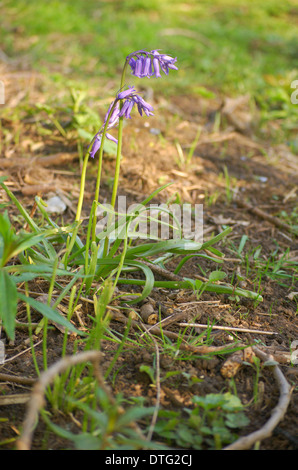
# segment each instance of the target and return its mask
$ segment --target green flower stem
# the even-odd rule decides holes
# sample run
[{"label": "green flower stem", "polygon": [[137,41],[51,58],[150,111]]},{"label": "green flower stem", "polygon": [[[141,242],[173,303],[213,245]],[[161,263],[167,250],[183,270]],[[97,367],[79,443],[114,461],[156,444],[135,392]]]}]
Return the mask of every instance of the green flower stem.
[{"label": "green flower stem", "polygon": [[88,266],[89,256],[89,251],[91,236],[91,231],[92,227],[93,219],[95,216],[97,207],[96,206],[96,201],[94,200],[92,204],[90,215],[90,219],[88,224],[86,240],[85,251],[85,274],[88,274],[88,270],[89,270]]},{"label": "green flower stem", "polygon": [[[96,184],[94,201],[98,204],[101,179],[102,168],[103,156],[104,142],[106,133],[111,115],[114,110],[116,104],[116,100],[113,106],[112,107],[106,120],[106,121],[102,134],[101,146],[100,147],[99,154],[98,167]],[[96,241],[96,224],[97,220],[96,215],[96,208],[95,211],[93,215],[92,230],[92,241]]]},{"label": "green flower stem", "polygon": [[[111,205],[114,210],[115,207],[117,192],[118,188],[120,171],[121,157],[122,142],[123,130],[123,116],[119,118],[118,133],[118,142],[116,160],[115,173],[111,201]],[[122,103],[121,101],[120,104],[120,108],[121,110]]]},{"label": "green flower stem", "polygon": [[[85,187],[86,180],[87,166],[89,160],[90,152],[93,144],[93,140],[89,146],[85,155],[83,163],[80,186],[80,190],[75,221],[80,222],[83,203]],[[103,152],[103,148],[104,140],[110,116],[114,108],[112,107],[103,131],[102,139],[99,156],[98,168],[96,184],[95,193],[95,201],[98,202],[99,196],[100,185],[102,168]],[[75,229],[69,242],[67,247],[67,251],[63,261],[67,263],[67,258],[73,247],[77,234],[77,229]],[[95,241],[96,217],[96,209],[94,212],[92,232],[92,240]]]},{"label": "green flower stem", "polygon": [[[83,163],[81,178],[80,187],[80,192],[78,201],[75,221],[79,223],[81,218],[81,214],[84,196],[85,185],[87,166],[89,158],[89,151],[92,145],[90,144],[84,158]],[[74,229],[72,233],[71,237],[68,237],[66,247],[66,251],[62,261],[66,269],[68,262],[68,258],[74,245],[76,238],[78,232],[79,224]]]},{"label": "green flower stem", "polygon": [[[122,145],[123,129],[123,116],[119,118],[118,133],[118,141],[116,158],[115,173],[112,193],[111,200],[111,205],[114,210],[115,207],[116,199],[118,190],[120,170],[121,158]],[[121,91],[124,86],[126,69],[128,64],[127,58],[122,71],[120,86]],[[106,236],[104,247],[104,256],[106,256],[108,249],[109,240]],[[108,218],[108,227],[113,215],[111,213]],[[120,100],[120,104],[119,108],[121,109],[123,104],[123,100]]]},{"label": "green flower stem", "polygon": [[[31,312],[29,303],[26,303],[26,308],[28,321],[29,329],[29,336],[31,349],[31,353],[36,372],[39,378],[40,374],[40,370],[38,364],[35,350],[34,345],[33,336],[32,325]],[[29,297],[29,293],[28,284],[29,283],[25,282],[25,294],[28,298]]]},{"label": "green flower stem", "polygon": [[[122,140],[123,121],[123,117],[119,117],[118,134],[118,140],[116,160],[114,179],[112,194],[111,199],[111,204],[113,210],[115,207],[117,193],[119,181],[120,169],[121,158]],[[105,239],[104,248],[104,252],[103,256],[105,257],[107,255],[108,249],[109,240],[108,235]],[[109,213],[107,225],[108,228],[110,224],[113,217],[113,213]],[[121,110],[122,103],[121,101],[120,104],[120,108]]]},{"label": "green flower stem", "polygon": [[[101,179],[102,168],[103,154],[103,146],[105,135],[105,129],[102,136],[102,140],[99,155],[98,167],[96,184],[94,201],[97,205],[99,199],[99,195]],[[92,241],[96,241],[96,227],[97,219],[96,217],[97,207],[94,208],[92,223]]]},{"label": "green flower stem", "polygon": [[[115,279],[114,280],[114,288],[116,288],[117,283],[123,267],[124,265],[127,249],[128,243],[127,236],[127,232],[126,235],[124,239],[124,245],[122,253],[120,258],[118,267]],[[129,224],[128,223],[126,230],[128,230],[129,226]]]},{"label": "green flower stem", "polygon": [[89,151],[91,147],[91,144],[90,144],[84,158],[82,170],[80,188],[79,200],[78,201],[76,216],[75,220],[78,222],[80,221],[82,208],[84,195],[85,185],[87,166],[89,158]]}]

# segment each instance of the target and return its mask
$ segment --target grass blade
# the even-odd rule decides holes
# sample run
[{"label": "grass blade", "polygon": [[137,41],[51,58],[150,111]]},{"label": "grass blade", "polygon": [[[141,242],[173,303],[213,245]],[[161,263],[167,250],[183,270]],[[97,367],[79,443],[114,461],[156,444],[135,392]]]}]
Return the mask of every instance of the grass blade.
[{"label": "grass blade", "polygon": [[48,319],[61,325],[65,327],[69,330],[79,335],[84,335],[84,333],[76,329],[65,317],[61,315],[50,306],[25,295],[19,292],[18,293],[18,298],[28,304]]},{"label": "grass blade", "polygon": [[8,274],[4,269],[0,269],[0,318],[1,318],[6,332],[10,339],[14,340],[15,323],[15,319],[17,311],[17,290],[16,285]]}]

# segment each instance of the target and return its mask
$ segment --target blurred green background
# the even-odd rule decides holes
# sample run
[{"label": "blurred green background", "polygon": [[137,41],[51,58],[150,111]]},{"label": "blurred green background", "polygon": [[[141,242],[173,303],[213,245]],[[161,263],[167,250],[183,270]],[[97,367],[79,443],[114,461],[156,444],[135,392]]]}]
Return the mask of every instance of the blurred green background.
[{"label": "blurred green background", "polygon": [[101,86],[114,88],[118,82],[126,54],[138,49],[159,49],[178,58],[179,73],[171,72],[167,80],[150,79],[148,85],[169,95],[176,93],[194,93],[212,97],[212,92],[233,95],[249,93],[268,119],[282,119],[286,129],[292,130],[297,125],[298,107],[291,103],[291,83],[298,78],[298,54],[297,37],[298,9],[297,0],[215,0],[211,1],[151,0],[59,0],[38,1],[34,0],[2,0],[1,5],[1,16],[0,49],[9,59],[19,59],[30,67],[45,73],[56,81],[64,84],[69,80],[75,81],[77,86],[87,86],[91,83],[98,83],[98,94]]}]

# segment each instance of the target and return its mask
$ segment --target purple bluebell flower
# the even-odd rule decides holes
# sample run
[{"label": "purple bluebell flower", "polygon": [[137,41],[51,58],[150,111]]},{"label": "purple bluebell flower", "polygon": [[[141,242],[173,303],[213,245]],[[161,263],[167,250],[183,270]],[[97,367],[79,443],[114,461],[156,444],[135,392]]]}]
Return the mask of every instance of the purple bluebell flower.
[{"label": "purple bluebell flower", "polygon": [[[146,117],[153,115],[153,107],[140,96],[132,85],[126,89],[118,92],[115,99],[111,104],[105,117],[104,122],[102,127],[94,137],[90,155],[93,158],[101,146],[103,133],[105,132],[106,137],[118,144],[118,140],[105,131],[117,125],[120,117],[131,118],[131,111],[136,103],[138,111],[141,116],[145,113]],[[126,60],[131,68],[132,74],[140,78],[147,77],[149,78],[153,76],[161,78],[161,71],[168,75],[170,69],[179,70],[175,64],[178,59],[165,54],[160,54],[158,50],[153,50],[149,52],[144,50],[138,50],[128,55]]]},{"label": "purple bluebell flower", "polygon": [[154,59],[158,61],[161,68],[163,72],[167,75],[168,75],[169,71],[169,69],[178,70],[178,68],[174,65],[177,60],[177,58],[173,58],[170,56],[165,54],[161,54],[156,50],[150,52],[153,54]]},{"label": "purple bluebell flower", "polygon": [[129,64],[131,67],[133,75],[134,75],[140,78],[153,76],[151,59],[148,55],[144,57],[139,55],[137,59],[131,58],[129,62]]},{"label": "purple bluebell flower", "polygon": [[133,95],[136,91],[135,87],[131,86],[125,90],[117,94],[116,99],[120,100],[125,99]]},{"label": "purple bluebell flower", "polygon": [[143,58],[142,56],[138,58],[135,65],[135,75],[138,77],[142,77],[143,63]]},{"label": "purple bluebell flower", "polygon": [[[136,90],[132,85],[125,90],[118,92],[115,99],[109,107],[108,111],[105,116],[103,125],[95,136],[93,140],[93,144],[89,155],[93,158],[98,150],[100,149],[102,141],[102,135],[104,131],[107,121],[108,121],[106,129],[109,129],[116,126],[119,122],[119,118],[123,116],[128,119],[132,118],[130,114],[135,104],[136,104],[141,117],[143,112],[148,116],[153,115],[153,107],[148,103],[140,96],[138,94]],[[106,136],[109,140],[114,141],[117,145],[118,143],[117,139],[113,137],[113,136],[106,132]],[[120,110],[120,103],[122,100],[122,105]]]},{"label": "purple bluebell flower", "polygon": [[[105,117],[104,120],[104,126],[106,123],[108,118],[109,118],[109,122],[107,128],[109,129],[113,127],[118,124],[119,118],[119,102],[117,99],[113,101],[109,107]],[[110,112],[113,107],[114,107],[110,117],[109,116]]]},{"label": "purple bluebell flower", "polygon": [[106,137],[110,140],[112,141],[118,145],[118,141],[115,137],[108,133],[106,133]]},{"label": "purple bluebell flower", "polygon": [[152,76],[153,72],[152,71],[152,64],[151,59],[150,57],[147,57],[143,58],[143,63],[142,74],[144,77],[148,77]]},{"label": "purple bluebell flower", "polygon": [[[97,133],[94,139],[94,140],[90,153],[90,157],[93,158],[98,150],[100,149],[102,141],[102,133]],[[110,134],[108,133],[105,134],[105,135],[107,139],[108,139],[118,144],[118,140]]]},{"label": "purple bluebell flower", "polygon": [[159,61],[157,57],[153,57],[152,64],[153,62],[154,76],[156,76],[154,77],[161,78],[160,70]]},{"label": "purple bluebell flower", "polygon": [[135,95],[133,98],[134,101],[137,105],[139,113],[142,117],[142,113],[144,110],[144,112],[148,117],[151,115],[153,115],[153,107],[142,98],[141,96]]},{"label": "purple bluebell flower", "polygon": [[175,64],[178,58],[174,58],[166,54],[160,54],[157,50],[153,50],[149,52],[142,50],[133,53],[128,56],[127,55],[127,59],[132,71],[132,75],[136,76],[140,78],[146,77],[150,78],[152,76],[159,78],[161,77],[160,68],[167,76],[169,72],[169,69],[178,70],[177,66]]},{"label": "purple bluebell flower", "polygon": [[127,59],[132,71],[132,74],[135,75],[136,59],[133,57],[129,58],[129,57],[128,55]]},{"label": "purple bluebell flower", "polygon": [[90,157],[93,159],[96,153],[99,149],[101,145],[102,137],[102,135],[100,134],[96,134],[96,135],[93,140],[94,140],[93,143],[90,153]]},{"label": "purple bluebell flower", "polygon": [[128,119],[131,119],[131,115],[130,114],[132,110],[134,105],[134,101],[131,99],[126,99],[124,103],[120,112],[119,113],[119,117],[123,116]]},{"label": "purple bluebell flower", "polygon": [[119,117],[124,116],[129,119],[131,118],[130,114],[133,108],[134,104],[137,104],[138,110],[141,116],[143,111],[148,116],[153,115],[153,107],[148,103],[140,96],[137,93],[134,87],[130,87],[124,91],[117,94],[117,99],[124,99],[123,105],[119,113]]}]

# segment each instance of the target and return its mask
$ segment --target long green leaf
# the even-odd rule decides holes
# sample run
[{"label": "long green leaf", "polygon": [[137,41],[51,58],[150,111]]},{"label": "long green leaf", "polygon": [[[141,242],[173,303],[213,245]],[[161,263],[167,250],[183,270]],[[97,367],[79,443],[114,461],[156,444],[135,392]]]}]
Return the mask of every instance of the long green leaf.
[{"label": "long green leaf", "polygon": [[68,321],[65,317],[61,315],[56,311],[48,305],[38,301],[19,292],[18,293],[19,299],[29,304],[33,308],[50,320],[59,324],[65,327],[69,330],[82,336],[84,333],[76,329],[71,322]]},{"label": "long green leaf", "polygon": [[88,272],[85,273],[89,275],[89,276],[86,280],[85,284],[86,288],[86,294],[88,295],[90,291],[91,286],[94,279],[97,263],[97,257],[98,247],[96,243],[97,242],[92,242],[91,245],[91,256],[90,263],[88,268]]},{"label": "long green leaf", "polygon": [[194,257],[200,257],[218,263],[223,263],[223,260],[217,258],[213,258],[207,255],[198,253],[193,253],[195,254],[188,255],[183,258],[179,263],[177,267],[175,268],[174,273],[177,274],[178,274],[181,269],[186,262],[190,259]]},{"label": "long green leaf", "polygon": [[[51,274],[53,271],[53,265],[51,264],[36,265],[32,264],[20,264],[18,265],[9,265],[4,268],[3,269],[9,273],[16,273],[16,275],[20,273],[35,273],[40,276],[47,275]],[[73,273],[64,269],[57,269],[57,276],[73,276],[77,273]]]},{"label": "long green leaf", "polygon": [[[32,230],[37,234],[43,231],[34,221],[26,210],[11,191],[7,187],[4,183],[4,178],[0,178],[0,186],[5,190],[7,194],[14,203],[25,220]],[[47,239],[48,234],[42,238],[42,242],[48,255],[50,258],[55,257],[54,247]],[[73,228],[68,229],[64,228],[59,229],[60,234],[64,234],[70,232]]]},{"label": "long green leaf", "polygon": [[171,210],[170,208],[164,207],[157,207],[158,210],[167,214],[173,218],[174,225],[166,221],[164,221],[146,214],[148,210],[152,210],[150,205],[149,209],[144,203],[139,203],[135,208],[134,212],[130,212],[126,214],[122,214],[116,211],[112,208],[108,206],[107,207],[99,203],[97,204],[104,209],[108,213],[119,218],[112,224],[96,236],[98,240],[102,240],[112,233],[116,232],[117,236],[116,239],[122,238],[120,237],[124,235],[130,238],[140,238],[161,240],[157,236],[149,235],[147,233],[147,225],[144,233],[138,232],[134,230],[130,230],[130,225],[137,222],[143,212],[143,217],[142,222],[155,221],[160,226],[167,226],[172,229],[177,231],[179,226],[179,236],[181,239],[182,229],[176,215]]},{"label": "long green leaf", "polygon": [[15,319],[17,311],[17,289],[15,284],[11,278],[5,270],[1,268],[0,273],[0,318],[1,318],[6,332],[10,339],[14,340],[15,323]]},{"label": "long green leaf", "polygon": [[3,182],[3,178],[1,178],[0,181],[0,186],[5,190],[7,194],[10,198],[15,204],[19,211],[26,221],[31,228],[33,230],[36,232],[40,232],[41,229],[40,229],[30,216],[29,214],[15,196],[7,187]]},{"label": "long green leaf", "polygon": [[154,276],[150,268],[142,263],[137,261],[133,261],[129,260],[129,262],[125,261],[125,266],[131,266],[136,267],[143,271],[144,274],[146,279],[142,285],[144,286],[142,293],[140,296],[136,297],[136,299],[129,301],[125,302],[128,304],[132,304],[137,303],[143,300],[149,296],[154,286]]},{"label": "long green leaf", "polygon": [[203,250],[213,245],[229,234],[232,230],[231,226],[225,229],[225,230],[203,244],[202,246],[202,250]]},{"label": "long green leaf", "polygon": [[24,251],[30,247],[37,244],[45,238],[50,236],[53,235],[57,234],[57,229],[50,229],[37,234],[28,234],[20,235],[20,239],[10,254],[11,258],[18,255],[20,253]]},{"label": "long green leaf", "polygon": [[179,254],[187,254],[194,253],[201,250],[202,244],[191,240],[177,239],[172,240],[166,240],[159,242],[153,243],[149,243],[141,244],[135,247],[128,249],[126,255],[126,259],[133,258],[148,257],[163,252]]},{"label": "long green leaf", "polygon": [[[222,284],[202,283],[201,287],[206,291],[211,292],[221,293],[233,295],[237,295],[253,300],[257,300],[262,301],[263,299],[261,295],[257,293],[239,288],[235,288],[234,286]],[[167,289],[192,289],[194,284],[194,280],[185,278],[181,281],[154,281],[154,287],[161,287]],[[143,286],[145,285],[146,281],[138,279],[132,279],[118,278],[118,284],[136,285]]]}]

